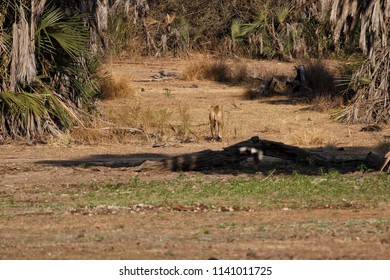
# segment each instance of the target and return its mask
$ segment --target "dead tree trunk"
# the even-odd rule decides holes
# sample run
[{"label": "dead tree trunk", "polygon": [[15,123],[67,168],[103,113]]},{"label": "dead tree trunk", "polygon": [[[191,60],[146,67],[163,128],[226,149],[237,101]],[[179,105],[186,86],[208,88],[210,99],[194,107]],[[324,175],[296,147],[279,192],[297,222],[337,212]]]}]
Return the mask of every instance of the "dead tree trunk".
[{"label": "dead tree trunk", "polygon": [[373,170],[379,171],[383,165],[385,161],[384,157],[376,154],[370,153],[366,156],[352,159],[330,159],[295,146],[288,145],[278,142],[266,140],[261,140],[256,136],[246,141],[240,142],[225,148],[221,151],[204,150],[199,152],[175,156],[158,161],[146,161],[135,169],[138,171],[159,170],[182,171],[199,171],[213,168],[228,167],[234,167],[248,158],[253,157],[255,162],[263,155],[287,160],[302,165],[307,166],[331,168],[338,168],[351,171],[358,170],[362,164]]},{"label": "dead tree trunk", "polygon": [[261,140],[256,136],[248,140],[230,146],[221,151],[206,150],[194,153],[181,155],[158,161],[147,161],[137,168],[138,171],[155,170],[188,171],[192,170],[196,171],[208,169],[217,167],[234,166],[250,157],[258,156],[259,152],[267,156],[275,157],[296,162],[297,163],[305,165],[315,165],[324,166],[329,164],[329,160],[326,158],[316,154],[307,151],[298,147],[292,146],[277,142],[265,140]]}]

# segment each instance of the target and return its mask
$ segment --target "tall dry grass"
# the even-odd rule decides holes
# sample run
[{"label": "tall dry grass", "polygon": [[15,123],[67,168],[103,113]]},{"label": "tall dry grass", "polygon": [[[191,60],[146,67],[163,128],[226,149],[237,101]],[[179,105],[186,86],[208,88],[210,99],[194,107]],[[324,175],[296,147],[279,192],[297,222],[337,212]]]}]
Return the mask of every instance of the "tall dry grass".
[{"label": "tall dry grass", "polygon": [[68,145],[76,144],[79,145],[96,145],[123,144],[130,143],[134,138],[133,132],[125,129],[113,127],[93,128],[83,128],[79,127],[74,129],[70,132],[62,136],[62,140]]},{"label": "tall dry grass", "polygon": [[173,108],[150,106],[144,106],[140,103],[136,104],[131,100],[122,100],[119,102],[115,99],[105,100],[99,105],[101,114],[97,120],[94,127],[86,128],[76,128],[62,137],[61,141],[66,144],[105,144],[128,143],[136,141],[159,143],[169,141],[175,139],[180,141],[193,136],[199,138],[191,132],[192,119],[189,108],[181,106]]},{"label": "tall dry grass", "polygon": [[105,75],[106,76],[102,79],[101,86],[101,98],[105,99],[126,98],[135,97],[135,90],[131,83],[131,78],[128,74],[122,73],[118,73],[113,72],[113,73]]},{"label": "tall dry grass", "polygon": [[295,145],[307,147],[312,147],[317,146],[315,147],[323,146],[326,142],[326,137],[325,132],[324,130],[316,129],[312,128],[314,129],[309,129],[304,131],[296,132],[292,135],[291,136],[293,140]]},{"label": "tall dry grass", "polygon": [[225,60],[221,59],[217,60],[207,59],[198,58],[197,60],[193,60],[187,65],[183,71],[182,76],[183,80],[189,81],[198,80],[209,80],[224,83],[232,84],[236,85],[247,81],[248,77],[248,69],[246,64],[239,62],[235,62],[232,66]]}]

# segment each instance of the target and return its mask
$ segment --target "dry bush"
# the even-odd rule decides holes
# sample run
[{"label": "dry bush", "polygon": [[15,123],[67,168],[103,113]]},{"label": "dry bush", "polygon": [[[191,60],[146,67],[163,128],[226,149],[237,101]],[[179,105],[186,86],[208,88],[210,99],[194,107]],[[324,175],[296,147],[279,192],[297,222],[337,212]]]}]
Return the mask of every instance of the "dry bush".
[{"label": "dry bush", "polygon": [[239,62],[235,64],[232,70],[232,83],[235,84],[240,84],[246,82],[248,79],[249,74],[248,72],[248,68],[246,64]]},{"label": "dry bush", "polygon": [[236,63],[233,67],[230,67],[228,63],[224,60],[209,61],[208,59],[203,59],[202,61],[192,62],[184,69],[182,76],[183,80],[191,81],[192,80],[209,80],[223,83],[238,84],[246,81],[248,77],[248,69],[246,65],[240,62]]},{"label": "dry bush", "polygon": [[131,79],[128,75],[121,73],[113,73],[107,76],[102,80],[101,87],[101,96],[103,99],[126,98],[131,97],[135,95],[135,90],[130,83]]},{"label": "dry bush", "polygon": [[202,60],[204,61],[193,62],[185,68],[182,75],[183,79],[188,81],[197,79],[198,80],[210,80],[220,82],[231,82],[232,77],[232,73],[230,68],[225,61],[220,60],[216,61],[209,62],[208,60]]},{"label": "dry bush", "polygon": [[337,109],[341,108],[345,105],[345,101],[343,96],[342,95],[338,95],[330,96],[329,95],[325,93],[326,94],[320,94],[313,98],[314,99],[310,102],[315,106],[313,106],[313,110],[321,112],[326,112],[333,109]]},{"label": "dry bush", "polygon": [[294,138],[294,143],[299,146],[323,146],[325,142],[324,131],[320,130],[313,129],[311,130],[306,130],[302,132],[297,132],[296,134],[292,135],[293,140]]},{"label": "dry bush", "polygon": [[140,106],[131,106],[123,103],[118,105],[118,101],[107,100],[98,103],[99,109],[98,108],[99,114],[93,117],[93,122],[87,127],[75,127],[61,136],[59,140],[65,144],[84,144],[88,145],[128,143],[137,139],[143,139],[147,138],[140,125]]},{"label": "dry bush", "polygon": [[189,65],[187,65],[182,74],[182,79],[188,81],[198,80],[202,80],[205,79],[205,73],[206,69],[208,66],[208,62],[206,61],[191,61]]},{"label": "dry bush", "polygon": [[274,74],[264,77],[262,82],[258,85],[253,85],[244,92],[243,97],[250,100],[258,98],[279,95],[290,96],[294,98],[299,98],[300,102],[313,104],[312,110],[316,110],[324,112],[330,109],[340,108],[344,106],[347,98],[335,90],[334,75],[330,70],[329,71],[321,60],[308,60],[304,65],[307,86],[304,82],[298,89],[294,89],[294,77],[286,77],[288,76]]},{"label": "dry bush", "polygon": [[179,107],[178,109],[172,110],[167,108],[153,107],[142,107],[139,105],[133,106],[129,105],[115,106],[109,104],[101,107],[105,119],[110,123],[116,127],[129,128],[139,128],[149,135],[158,135],[158,137],[167,136],[189,137],[191,122],[191,117],[188,107]]},{"label": "dry bush", "polygon": [[327,95],[332,96],[336,94],[335,85],[335,75],[330,70],[326,68],[325,64],[320,60],[316,59],[312,59],[304,62],[305,74],[308,85],[313,91],[313,96],[322,95]]},{"label": "dry bush", "polygon": [[189,136],[191,123],[191,116],[189,112],[189,108],[187,107],[180,107],[179,110],[179,121],[180,119],[179,130],[175,133],[179,136],[186,138]]},{"label": "dry bush", "polygon": [[226,62],[222,60],[217,60],[219,61],[214,61],[210,63],[206,69],[204,74],[206,79],[218,82],[225,83],[230,83],[232,80],[232,72],[230,68]]},{"label": "dry bush", "polygon": [[104,114],[107,120],[112,123],[116,126],[125,127],[134,127],[132,128],[142,127],[145,131],[152,132],[157,130],[160,132],[167,132],[168,124],[171,120],[172,112],[166,108],[141,107],[141,105],[137,105],[133,106],[129,105],[124,106],[118,106],[106,108],[104,111]]}]

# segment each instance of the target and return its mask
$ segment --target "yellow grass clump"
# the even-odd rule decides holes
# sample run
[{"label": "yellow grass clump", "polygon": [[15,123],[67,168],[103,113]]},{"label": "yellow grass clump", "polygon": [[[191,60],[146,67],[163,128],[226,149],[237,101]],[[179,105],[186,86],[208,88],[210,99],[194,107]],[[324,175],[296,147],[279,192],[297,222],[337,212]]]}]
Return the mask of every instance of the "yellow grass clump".
[{"label": "yellow grass clump", "polygon": [[298,132],[292,136],[295,145],[306,147],[312,147],[317,146],[315,147],[323,146],[326,142],[325,136],[323,130],[313,129],[311,130],[307,130]]},{"label": "yellow grass clump", "polygon": [[101,84],[101,97],[104,99],[124,98],[135,97],[135,90],[132,86],[130,80],[131,82],[131,78],[129,75],[122,73],[113,73],[104,78]]},{"label": "yellow grass clump", "polygon": [[248,70],[246,64],[238,62],[231,66],[224,60],[215,60],[204,59],[196,61],[191,61],[184,70],[182,76],[183,80],[189,81],[196,80],[209,80],[223,83],[238,84],[246,81],[248,76]]}]

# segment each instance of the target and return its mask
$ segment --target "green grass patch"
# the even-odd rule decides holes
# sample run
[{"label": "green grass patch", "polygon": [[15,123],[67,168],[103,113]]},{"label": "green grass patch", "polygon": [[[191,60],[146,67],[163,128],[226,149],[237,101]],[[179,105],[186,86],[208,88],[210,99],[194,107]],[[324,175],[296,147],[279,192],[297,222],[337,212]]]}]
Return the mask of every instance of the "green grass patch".
[{"label": "green grass patch", "polygon": [[147,182],[134,178],[127,182],[111,184],[98,184],[94,186],[95,192],[87,194],[88,199],[82,199],[78,202],[88,201],[98,204],[132,205],[136,204],[169,205],[181,204],[188,205],[202,204],[219,206],[224,205],[268,209],[282,208],[329,207],[365,207],[376,206],[379,202],[388,201],[390,197],[390,176],[382,174],[342,175],[336,172],[332,172],[316,176],[312,176],[297,174],[290,176],[273,176],[265,178],[240,178],[223,181],[219,180],[206,183],[203,179],[180,176],[176,179]]},{"label": "green grass patch", "polygon": [[198,177],[192,177],[180,174],[175,180],[160,180],[145,182],[136,177],[132,178],[127,181],[116,181],[79,186],[73,188],[67,193],[53,193],[49,195],[44,195],[44,200],[31,201],[27,203],[11,195],[1,195],[0,200],[0,213],[4,213],[11,209],[34,208],[38,211],[47,211],[51,208],[54,212],[68,209],[72,207],[80,208],[102,206],[131,206],[140,204],[164,206],[180,205],[195,206],[200,204],[210,206],[224,206],[241,207],[257,209],[277,209],[288,208],[292,209],[309,208],[360,208],[375,207],[382,202],[388,202],[390,198],[390,177],[386,174],[369,174],[365,173],[343,175],[336,172],[331,172],[316,176],[312,176],[299,174],[271,176],[264,178],[241,178],[218,180],[207,182]]}]

